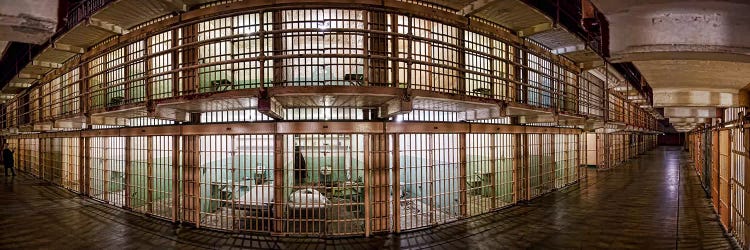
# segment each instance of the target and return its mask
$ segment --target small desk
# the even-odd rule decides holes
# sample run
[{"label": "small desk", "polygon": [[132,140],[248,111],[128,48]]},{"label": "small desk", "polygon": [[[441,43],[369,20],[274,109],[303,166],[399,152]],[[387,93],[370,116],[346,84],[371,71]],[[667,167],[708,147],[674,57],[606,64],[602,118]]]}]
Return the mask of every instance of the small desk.
[{"label": "small desk", "polygon": [[221,79],[219,80],[214,80],[210,81],[210,88],[212,92],[223,91],[225,91],[231,89],[232,85],[232,82],[226,79]]},{"label": "small desk", "polygon": [[349,83],[353,85],[362,86],[362,85],[364,78],[363,74],[345,74],[344,76],[344,80],[349,82]]}]

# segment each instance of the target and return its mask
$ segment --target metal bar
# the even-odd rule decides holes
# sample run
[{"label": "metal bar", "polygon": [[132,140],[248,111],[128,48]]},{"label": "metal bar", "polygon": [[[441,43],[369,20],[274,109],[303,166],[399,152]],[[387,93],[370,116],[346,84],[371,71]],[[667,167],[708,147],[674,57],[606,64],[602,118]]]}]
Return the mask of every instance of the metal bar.
[{"label": "metal bar", "polygon": [[154,155],[153,151],[154,143],[153,136],[148,136],[146,142],[146,146],[147,162],[146,160],[147,173],[146,177],[147,181],[147,187],[146,192],[147,190],[146,200],[147,208],[146,210],[148,214],[154,214],[154,192],[156,191],[154,185],[155,180],[154,171]]},{"label": "metal bar", "polygon": [[273,135],[274,157],[274,165],[273,169],[274,177],[274,182],[273,187],[274,197],[280,197],[273,202],[274,218],[274,224],[272,234],[279,235],[283,235],[285,222],[284,213],[284,202],[281,201],[281,197],[284,197],[284,182],[285,178],[284,167],[284,139],[282,135]]},{"label": "metal bar", "polygon": [[401,158],[400,154],[401,150],[400,145],[401,141],[400,137],[403,136],[400,134],[394,134],[389,136],[393,139],[391,144],[393,154],[393,165],[391,174],[393,177],[393,203],[392,201],[393,209],[393,218],[392,216],[394,231],[397,233],[401,232],[401,206],[400,195],[403,191],[401,189],[401,181],[400,177],[401,165]]},{"label": "metal bar", "polygon": [[180,175],[181,169],[180,163],[181,151],[181,136],[172,136],[171,139],[172,143],[171,148],[171,157],[172,161],[171,163],[172,167],[171,172],[171,182],[172,190],[171,194],[172,204],[172,221],[175,222],[179,221],[180,209],[182,206],[181,202],[180,189],[181,182],[179,181],[182,179]]},{"label": "metal bar", "polygon": [[467,146],[467,134],[463,133],[458,134],[458,148],[459,152],[458,165],[459,169],[458,173],[459,189],[459,209],[461,217],[467,217],[468,215],[467,185]]},{"label": "metal bar", "polygon": [[125,193],[124,200],[124,207],[132,209],[131,199],[132,195],[132,182],[131,178],[132,172],[132,166],[131,143],[131,137],[125,137],[124,140],[125,143],[124,148],[125,152],[124,159],[124,177],[125,183],[124,189],[125,187],[124,195]]}]

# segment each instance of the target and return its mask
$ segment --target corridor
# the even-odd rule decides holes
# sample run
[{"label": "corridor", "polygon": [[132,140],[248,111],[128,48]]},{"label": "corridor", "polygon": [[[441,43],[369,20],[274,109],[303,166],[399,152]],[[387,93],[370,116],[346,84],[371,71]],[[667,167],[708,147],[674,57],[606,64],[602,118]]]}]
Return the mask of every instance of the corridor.
[{"label": "corridor", "polygon": [[585,249],[596,248],[619,249],[625,248],[642,249],[731,249],[734,245],[722,230],[694,171],[690,171],[686,154],[678,147],[660,147],[609,171],[598,172],[589,169],[589,180],[528,202],[501,211],[471,218],[425,230],[394,235],[378,235],[367,238],[319,239],[315,238],[285,238],[233,234],[182,227],[117,208],[113,208],[88,200],[24,174],[0,179],[0,229],[0,248],[28,248],[89,249],[153,248],[158,247],[187,249],[192,248],[243,248],[320,249],[325,248],[350,249],[412,248],[473,249],[526,248]]}]

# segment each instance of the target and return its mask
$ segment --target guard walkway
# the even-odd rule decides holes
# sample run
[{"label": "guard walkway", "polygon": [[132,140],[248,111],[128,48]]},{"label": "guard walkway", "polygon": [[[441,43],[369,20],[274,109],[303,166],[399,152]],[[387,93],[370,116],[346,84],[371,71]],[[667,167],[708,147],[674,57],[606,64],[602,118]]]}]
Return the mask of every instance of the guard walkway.
[{"label": "guard walkway", "polygon": [[24,174],[14,177],[0,177],[0,248],[114,249],[129,248],[291,248],[318,249],[322,248],[363,249],[396,248],[494,249],[503,248],[604,248],[662,249],[683,248],[731,249],[737,247],[723,231],[694,171],[690,170],[686,154],[677,147],[661,147],[610,171],[598,172],[590,170],[588,181],[534,200],[528,204],[515,206],[496,213],[476,217],[426,230],[395,235],[384,235],[367,238],[322,239],[310,238],[287,238],[241,235],[187,228],[90,201]]}]

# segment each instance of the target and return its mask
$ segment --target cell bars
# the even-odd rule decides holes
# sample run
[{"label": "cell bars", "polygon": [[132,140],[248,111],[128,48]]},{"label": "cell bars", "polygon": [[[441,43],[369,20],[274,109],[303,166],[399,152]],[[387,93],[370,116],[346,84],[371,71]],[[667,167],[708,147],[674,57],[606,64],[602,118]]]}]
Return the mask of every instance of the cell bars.
[{"label": "cell bars", "polygon": [[466,196],[467,215],[471,216],[480,214],[515,203],[516,199],[515,188],[516,167],[515,163],[516,151],[517,146],[514,146],[514,135],[510,134],[472,134],[467,136],[466,171]]},{"label": "cell bars", "polygon": [[41,152],[39,143],[40,139],[36,138],[19,138],[20,150],[20,156],[17,161],[20,168],[26,172],[28,172],[37,177],[42,177],[39,162],[40,152]]},{"label": "cell bars", "polygon": [[438,224],[457,219],[462,212],[458,202],[465,197],[460,197],[459,160],[459,136],[455,134],[405,134],[399,136],[399,185],[399,224],[401,229],[406,230]]},{"label": "cell bars", "polygon": [[365,205],[364,201],[365,191],[364,181],[365,177],[365,135],[355,134],[328,134],[324,135],[308,134],[300,135],[285,135],[283,144],[284,148],[284,174],[283,211],[284,231],[294,234],[315,234],[330,235],[363,234],[365,230]]},{"label": "cell bars", "polygon": [[81,154],[81,146],[80,144],[82,140],[79,138],[54,138],[60,141],[61,145],[60,155],[61,175],[61,183],[60,185],[72,191],[77,192],[81,191],[80,187],[81,181],[80,181],[82,173]]},{"label": "cell bars", "polygon": [[132,187],[130,191],[131,201],[132,205],[135,209],[161,217],[166,218],[173,219],[177,218],[177,210],[174,203],[180,201],[175,199],[180,187],[179,179],[180,169],[181,152],[179,143],[180,139],[170,136],[149,136],[145,137],[136,137],[130,138],[130,143],[131,171],[129,174]]},{"label": "cell bars", "polygon": [[746,173],[745,168],[748,155],[746,148],[746,129],[741,127],[736,127],[731,129],[731,170],[730,175],[731,197],[729,219],[731,224],[727,225],[742,246],[746,246],[749,239],[746,238],[747,223],[745,219],[745,204],[747,195],[746,182],[745,184]]},{"label": "cell bars", "polygon": [[94,137],[88,139],[91,151],[89,155],[89,194],[92,198],[120,207],[125,207],[125,192],[125,137]]},{"label": "cell bars", "polygon": [[198,226],[236,232],[269,232],[296,235],[342,236],[418,229],[484,213],[544,194],[578,181],[579,135],[545,134],[290,134],[218,135],[45,138],[39,139],[21,138],[7,140],[19,147],[19,165],[43,178],[79,193],[84,185],[89,196],[100,201],[170,220],[194,223]]},{"label": "cell bars", "polygon": [[275,152],[273,137],[269,135],[239,135],[235,136],[218,135],[214,136],[200,136],[198,144],[199,151],[192,154],[199,154],[200,164],[200,226],[230,230],[261,232],[268,232],[273,231],[273,224],[274,180],[274,156]]}]

